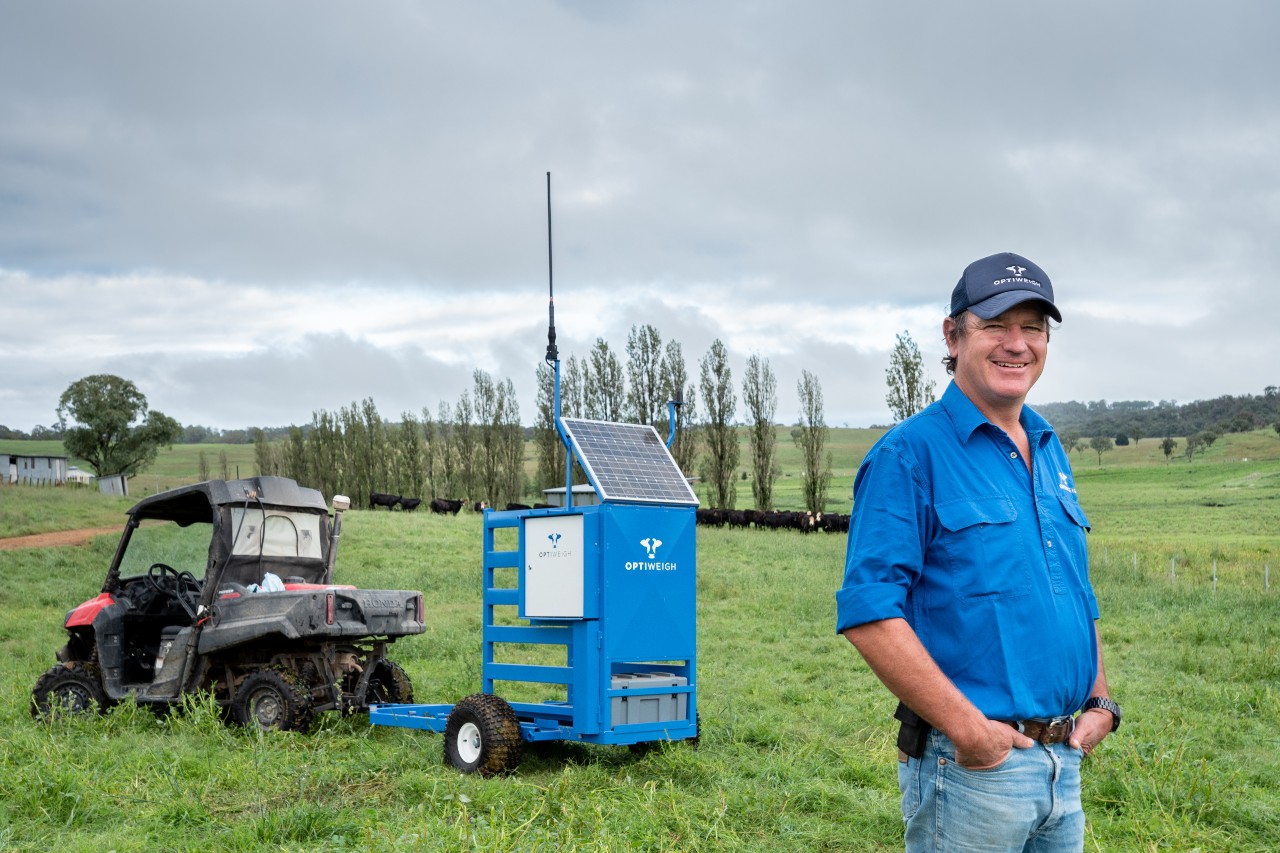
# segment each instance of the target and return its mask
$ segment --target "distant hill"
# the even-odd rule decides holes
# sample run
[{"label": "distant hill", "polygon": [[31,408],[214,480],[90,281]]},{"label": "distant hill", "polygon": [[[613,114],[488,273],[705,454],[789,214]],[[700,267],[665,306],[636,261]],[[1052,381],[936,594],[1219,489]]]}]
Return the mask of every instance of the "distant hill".
[{"label": "distant hill", "polygon": [[1074,432],[1087,437],[1102,435],[1110,436],[1139,434],[1143,437],[1185,436],[1207,431],[1221,434],[1244,432],[1280,423],[1280,388],[1269,386],[1262,395],[1224,396],[1212,400],[1196,401],[1180,405],[1173,401],[1121,401],[1109,403],[1101,400],[1086,403],[1074,402],[1039,404],[1033,407],[1048,420],[1059,433]]}]

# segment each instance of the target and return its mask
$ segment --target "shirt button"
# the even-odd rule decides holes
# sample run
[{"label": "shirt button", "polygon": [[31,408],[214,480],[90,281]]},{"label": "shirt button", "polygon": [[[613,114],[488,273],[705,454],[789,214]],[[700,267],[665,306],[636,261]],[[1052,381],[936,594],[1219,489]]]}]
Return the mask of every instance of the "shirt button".
[{"label": "shirt button", "polygon": [[1016,459],[1018,454],[1015,450],[1014,452],[1010,452],[1010,458],[1012,459]]},{"label": "shirt button", "polygon": [[1047,547],[1052,548],[1053,544],[1052,540],[1047,540]]}]

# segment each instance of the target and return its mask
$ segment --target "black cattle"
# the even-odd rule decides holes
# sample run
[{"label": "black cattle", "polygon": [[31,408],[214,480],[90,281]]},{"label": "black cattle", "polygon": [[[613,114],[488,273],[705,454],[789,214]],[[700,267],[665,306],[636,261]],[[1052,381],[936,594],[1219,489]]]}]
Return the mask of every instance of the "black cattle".
[{"label": "black cattle", "polygon": [[478,501],[473,503],[472,507],[472,511],[477,513],[481,513],[489,507],[487,501]]},{"label": "black cattle", "polygon": [[717,508],[699,508],[695,510],[695,519],[697,524],[701,524],[707,526],[723,526],[726,521],[726,510]]},{"label": "black cattle", "polygon": [[390,511],[394,509],[396,505],[400,503],[402,498],[397,495],[378,493],[375,492],[370,494],[370,508],[371,510],[384,505]]},{"label": "black cattle", "polygon": [[422,502],[422,498],[414,498],[402,497],[400,503],[402,510],[407,511],[414,511]]},{"label": "black cattle", "polygon": [[434,498],[430,501],[429,508],[433,513],[444,514],[452,514],[456,515],[465,503],[463,500],[455,500],[438,498]]},{"label": "black cattle", "polygon": [[514,503],[508,503],[505,508],[507,511],[524,510],[529,510],[532,508],[528,505],[512,502]]},{"label": "black cattle", "polygon": [[827,532],[841,533],[842,532],[847,533],[849,526],[849,516],[844,514],[829,513],[831,514],[823,514],[821,522],[822,529]]}]

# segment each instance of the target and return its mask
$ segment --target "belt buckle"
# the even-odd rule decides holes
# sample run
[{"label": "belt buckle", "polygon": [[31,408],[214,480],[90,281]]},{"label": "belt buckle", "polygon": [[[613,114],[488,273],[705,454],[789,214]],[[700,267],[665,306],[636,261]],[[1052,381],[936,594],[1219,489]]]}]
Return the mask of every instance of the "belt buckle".
[{"label": "belt buckle", "polygon": [[1045,734],[1055,739],[1050,742],[1065,742],[1074,730],[1074,717],[1069,715],[1049,719],[1045,724]]}]

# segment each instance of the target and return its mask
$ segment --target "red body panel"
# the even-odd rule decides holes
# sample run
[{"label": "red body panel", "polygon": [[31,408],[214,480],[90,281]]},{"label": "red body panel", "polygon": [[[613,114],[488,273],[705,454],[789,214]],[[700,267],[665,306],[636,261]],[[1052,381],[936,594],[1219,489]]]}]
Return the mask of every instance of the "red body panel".
[{"label": "red body panel", "polygon": [[114,604],[114,597],[109,593],[102,592],[96,597],[81,604],[70,612],[65,624],[66,628],[91,625],[98,613],[106,607]]}]

